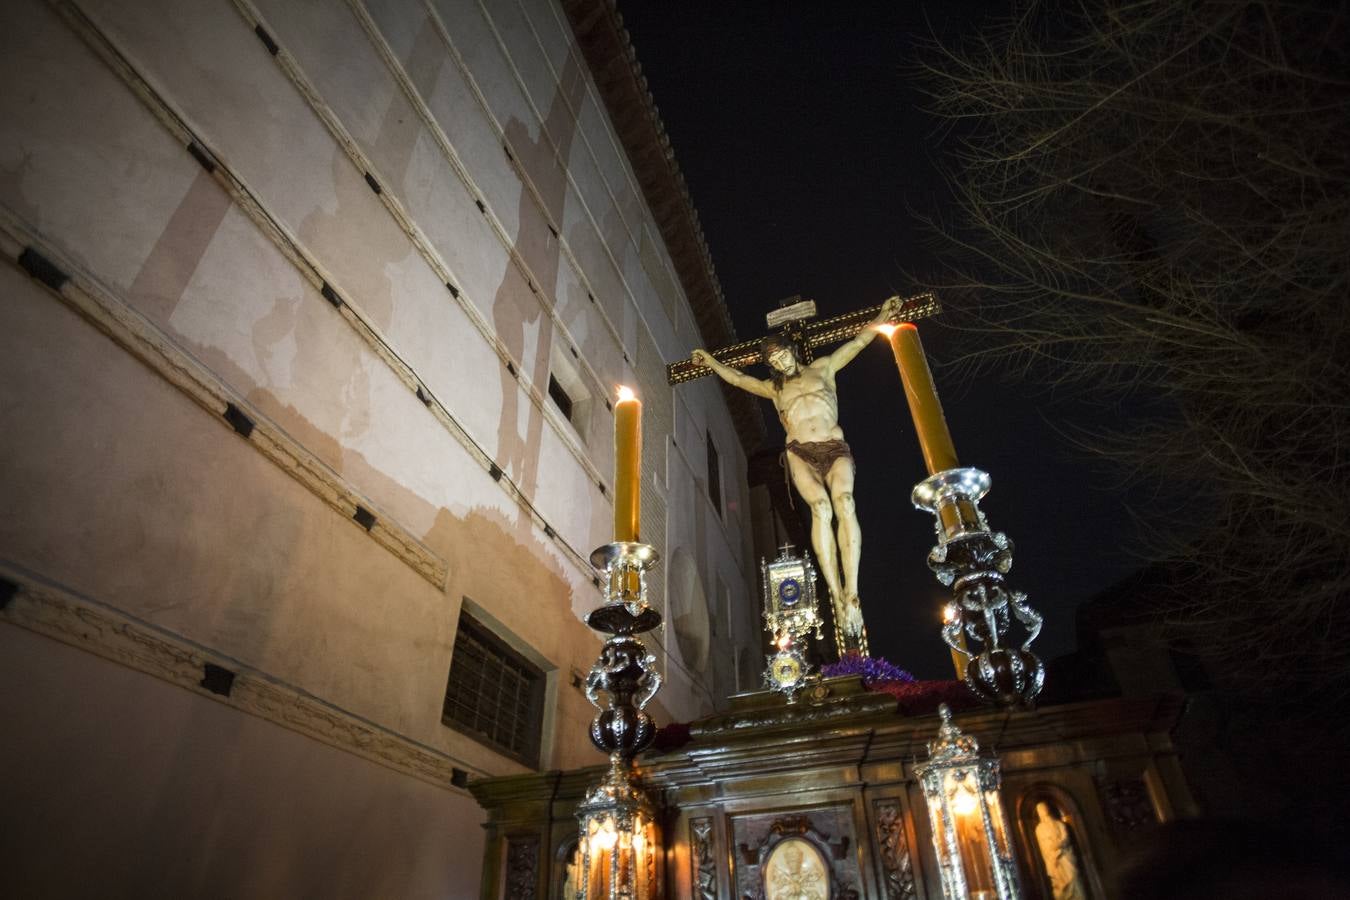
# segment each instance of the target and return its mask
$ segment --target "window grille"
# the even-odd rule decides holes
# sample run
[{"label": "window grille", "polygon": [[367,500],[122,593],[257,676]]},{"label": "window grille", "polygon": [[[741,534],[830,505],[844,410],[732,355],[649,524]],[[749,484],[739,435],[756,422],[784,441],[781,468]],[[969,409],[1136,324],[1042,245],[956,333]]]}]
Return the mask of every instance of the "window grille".
[{"label": "window grille", "polygon": [[466,613],[462,613],[455,641],[443,711],[443,723],[514,759],[532,767],[538,767],[545,675]]}]

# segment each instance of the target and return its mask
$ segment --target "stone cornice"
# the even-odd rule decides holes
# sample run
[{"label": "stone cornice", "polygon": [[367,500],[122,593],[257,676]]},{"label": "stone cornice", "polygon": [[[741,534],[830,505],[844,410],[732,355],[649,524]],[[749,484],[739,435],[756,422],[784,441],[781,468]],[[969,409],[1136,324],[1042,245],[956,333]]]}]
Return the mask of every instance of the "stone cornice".
[{"label": "stone cornice", "polygon": [[[452,791],[456,767],[469,771],[473,768],[436,749],[406,737],[231,658],[212,651],[192,641],[43,580],[14,566],[0,564],[0,577],[18,587],[0,610],[0,622],[26,629],[183,688],[200,697],[226,705],[441,788]],[[208,688],[207,665],[225,670],[230,674],[225,694]]]}]

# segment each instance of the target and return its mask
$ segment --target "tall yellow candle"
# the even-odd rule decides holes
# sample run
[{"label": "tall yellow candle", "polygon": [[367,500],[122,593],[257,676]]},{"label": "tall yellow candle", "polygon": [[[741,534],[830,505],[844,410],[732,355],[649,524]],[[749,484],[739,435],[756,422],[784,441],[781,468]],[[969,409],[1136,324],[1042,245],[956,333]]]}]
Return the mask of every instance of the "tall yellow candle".
[{"label": "tall yellow candle", "polygon": [[615,474],[614,521],[614,540],[624,542],[639,541],[641,434],[641,404],[632,390],[622,385],[618,392],[618,400],[615,406]]},{"label": "tall yellow candle", "polygon": [[916,327],[911,323],[902,323],[898,326],[886,328],[901,377],[927,470],[931,474],[958,467],[958,461]]}]

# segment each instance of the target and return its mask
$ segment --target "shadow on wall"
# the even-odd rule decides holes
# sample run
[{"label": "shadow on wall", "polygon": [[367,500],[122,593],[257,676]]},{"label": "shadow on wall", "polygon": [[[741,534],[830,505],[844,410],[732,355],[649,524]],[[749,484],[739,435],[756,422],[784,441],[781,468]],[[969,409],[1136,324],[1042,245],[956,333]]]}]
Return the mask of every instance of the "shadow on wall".
[{"label": "shadow on wall", "polygon": [[680,655],[691,676],[701,675],[706,672],[711,644],[710,622],[706,594],[698,571],[691,554],[683,547],[678,547],[671,555],[669,578],[668,615]]},{"label": "shadow on wall", "polygon": [[[520,257],[537,281],[527,285],[514,265],[509,265],[492,304],[494,332],[515,360],[524,361],[526,336],[532,329],[538,333],[530,382],[543,389],[548,384],[553,328],[538,291],[552,292],[558,280],[562,249],[557,235],[538,208],[535,198],[522,186],[517,213],[518,231],[512,251]],[[531,178],[546,210],[561,223],[567,187],[566,170],[557,164],[549,138],[556,143],[558,154],[566,161],[578,126],[573,113],[584,93],[585,83],[576,57],[569,54],[560,77],[560,88],[552,99],[541,133],[532,140],[530,126],[514,118],[504,126],[505,139],[517,158],[516,165]],[[539,456],[543,416],[530,409],[525,434],[519,434],[518,407],[522,397],[515,375],[504,366],[500,367],[501,409],[498,438],[498,462],[528,496],[533,496],[538,485]]]}]

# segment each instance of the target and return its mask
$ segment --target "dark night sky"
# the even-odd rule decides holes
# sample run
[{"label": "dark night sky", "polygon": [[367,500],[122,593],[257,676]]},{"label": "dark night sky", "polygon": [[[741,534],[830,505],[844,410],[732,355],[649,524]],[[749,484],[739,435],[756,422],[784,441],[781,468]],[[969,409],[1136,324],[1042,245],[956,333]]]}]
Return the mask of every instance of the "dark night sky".
[{"label": "dark night sky", "polygon": [[[936,272],[930,238],[910,210],[940,211],[945,201],[938,166],[946,150],[905,70],[922,40],[934,34],[946,40],[978,28],[991,4],[972,0],[878,4],[621,2],[619,7],[693,196],[735,324],[743,338],[765,333],[764,314],[789,294],[814,298],[823,317],[916,290],[909,275]],[[1111,421],[1115,414],[1005,376],[962,385],[941,364],[959,351],[961,336],[930,320],[920,326],[961,460],[992,473],[994,488],[982,506],[993,527],[1007,532],[1018,546],[1011,580],[1047,618],[1035,649],[1046,661],[1074,649],[1074,609],[1137,567],[1123,494],[1109,474],[1074,450],[1060,429]],[[924,564],[933,537],[931,517],[909,506],[909,490],[925,473],[889,350],[879,339],[840,376],[841,422],[858,464],[858,503],[864,538],[860,590],[873,651],[925,678],[951,677],[948,653],[936,631],[943,593]],[[778,423],[765,403],[771,437],[782,440]]]}]

